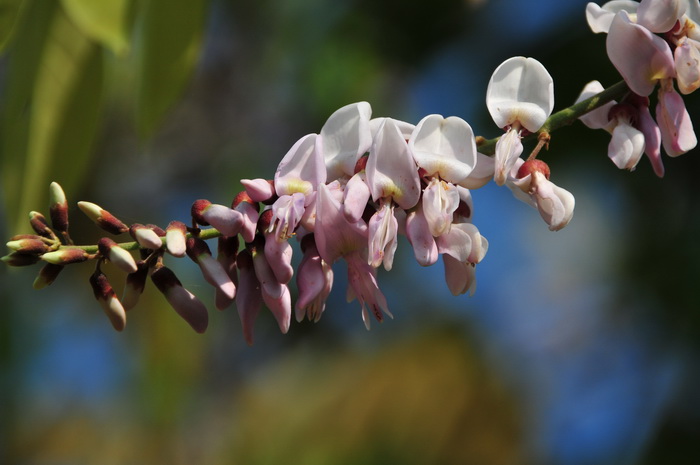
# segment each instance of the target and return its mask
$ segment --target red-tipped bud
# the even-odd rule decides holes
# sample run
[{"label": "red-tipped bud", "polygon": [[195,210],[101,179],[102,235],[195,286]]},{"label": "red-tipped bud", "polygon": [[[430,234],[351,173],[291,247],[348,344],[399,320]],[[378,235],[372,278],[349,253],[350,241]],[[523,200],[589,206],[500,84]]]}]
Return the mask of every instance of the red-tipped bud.
[{"label": "red-tipped bud", "polygon": [[35,264],[42,259],[37,255],[31,255],[20,253],[14,252],[10,254],[2,257],[1,260],[8,265],[17,267],[28,266]]},{"label": "red-tipped bud", "polygon": [[58,183],[52,182],[50,186],[50,200],[49,211],[52,225],[54,230],[67,233],[69,224],[68,219],[68,203],[64,191]]},{"label": "red-tipped bud", "polygon": [[149,268],[145,261],[142,260],[137,263],[137,271],[129,274],[127,276],[123,294],[121,301],[124,308],[127,311],[135,307],[140,297],[144,290]]},{"label": "red-tipped bud", "polygon": [[61,271],[63,270],[64,266],[48,263],[43,266],[33,283],[33,288],[37,290],[43,288],[52,284],[55,280]]},{"label": "red-tipped bud", "polygon": [[550,169],[546,163],[538,159],[532,159],[524,162],[519,169],[517,173],[517,178],[521,179],[535,172],[540,172],[544,175],[546,179],[550,179]]},{"label": "red-tipped bud", "polygon": [[39,255],[46,252],[50,249],[42,239],[38,236],[24,235],[21,237],[16,236],[6,243],[6,246],[13,251],[18,253]]},{"label": "red-tipped bud", "polygon": [[178,257],[183,257],[186,252],[186,242],[187,228],[185,224],[179,221],[173,221],[167,226],[165,235],[166,239],[166,247],[168,252],[172,255]]},{"label": "red-tipped bud", "polygon": [[125,232],[130,229],[122,222],[110,213],[93,203],[84,201],[78,202],[78,207],[94,222],[101,228],[110,233],[117,235]]},{"label": "red-tipped bud", "polygon": [[30,224],[33,230],[39,235],[45,237],[50,238],[54,237],[53,233],[47,222],[47,221],[43,214],[33,211],[29,213]]},{"label": "red-tipped bud", "polygon": [[181,283],[172,271],[166,267],[161,265],[156,267],[155,271],[151,275],[152,281],[177,313],[198,333],[202,333],[207,329],[208,323],[208,313],[206,308],[202,302],[195,296],[184,288]]},{"label": "red-tipped bud", "polygon": [[126,250],[121,247],[113,240],[104,236],[98,242],[98,249],[103,257],[109,260],[127,273],[132,273],[136,271],[137,267],[133,256]]},{"label": "red-tipped bud", "polygon": [[129,231],[130,235],[138,242],[141,247],[155,250],[162,248],[163,242],[159,235],[151,228],[138,223],[131,224]]},{"label": "red-tipped bud", "polygon": [[97,300],[100,304],[115,330],[122,331],[126,324],[126,313],[121,303],[117,297],[105,274],[97,270],[90,278],[90,283],[93,289],[94,295]]},{"label": "red-tipped bud", "polygon": [[76,247],[63,247],[58,250],[51,252],[44,253],[41,257],[41,259],[49,263],[60,265],[66,265],[85,261],[89,258],[89,254],[80,248]]},{"label": "red-tipped bud", "polygon": [[204,199],[200,199],[193,202],[191,209],[191,215],[194,221],[199,225],[208,226],[209,224],[206,220],[201,214],[212,204],[209,200]]}]

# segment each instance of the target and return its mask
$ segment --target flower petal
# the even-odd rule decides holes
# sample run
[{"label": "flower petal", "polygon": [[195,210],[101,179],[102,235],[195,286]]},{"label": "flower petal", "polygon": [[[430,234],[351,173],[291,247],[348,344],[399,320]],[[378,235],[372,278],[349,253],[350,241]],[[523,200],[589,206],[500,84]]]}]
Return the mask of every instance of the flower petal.
[{"label": "flower petal", "polygon": [[510,58],[502,63],[494,72],[490,80],[487,90],[486,101],[489,112],[498,127],[504,128],[518,122],[532,133],[538,131],[551,113],[554,104],[553,79],[541,63],[535,59],[520,56]]}]

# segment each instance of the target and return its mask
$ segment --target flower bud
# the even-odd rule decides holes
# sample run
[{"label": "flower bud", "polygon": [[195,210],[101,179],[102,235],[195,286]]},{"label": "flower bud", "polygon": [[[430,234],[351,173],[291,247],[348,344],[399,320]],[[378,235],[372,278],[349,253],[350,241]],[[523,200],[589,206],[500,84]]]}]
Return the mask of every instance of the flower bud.
[{"label": "flower bud", "polygon": [[[246,191],[241,191],[234,199],[232,203],[231,208],[241,213],[242,214],[243,222],[240,233],[245,242],[252,242],[256,232],[256,227],[259,217],[259,204],[251,199],[251,198]],[[274,195],[274,199],[278,198]]]},{"label": "flower bud", "polygon": [[227,298],[232,299],[235,297],[236,287],[226,271],[218,261],[212,257],[210,250],[206,243],[198,238],[192,237],[187,239],[186,244],[186,253],[194,262],[198,264],[206,281],[223,293]]},{"label": "flower bud", "polygon": [[273,203],[277,196],[274,187],[274,181],[258,178],[256,179],[242,179],[241,182],[243,185],[247,194],[252,201],[257,202]]},{"label": "flower bud", "polygon": [[124,308],[127,311],[135,307],[140,297],[144,290],[149,268],[145,261],[142,260],[137,263],[137,270],[127,275],[126,281],[123,294],[121,301]]},{"label": "flower bud", "polygon": [[35,211],[29,213],[30,224],[33,229],[38,235],[49,238],[54,237],[53,233],[46,220],[43,214]]},{"label": "flower bud", "polygon": [[126,313],[121,303],[117,297],[105,274],[97,270],[90,278],[90,283],[93,289],[95,297],[100,304],[115,330],[122,331],[126,324]]},{"label": "flower bud", "polygon": [[44,253],[41,257],[41,259],[49,263],[60,265],[66,265],[85,261],[89,258],[89,254],[82,249],[77,247],[72,247],[63,247],[56,251]]},{"label": "flower bud", "polygon": [[210,225],[220,231],[223,236],[234,236],[238,234],[243,226],[243,217],[241,213],[223,205],[213,204],[207,200],[198,200],[193,203],[191,211],[192,216],[197,223],[203,225]]},{"label": "flower bud", "polygon": [[[238,276],[236,264],[236,258],[238,253],[239,243],[238,236],[226,237],[222,236],[218,238],[217,255],[217,260],[221,265],[234,284],[237,285],[238,280]],[[223,291],[217,288],[215,300],[216,308],[222,310],[228,307],[234,300],[228,297]]]},{"label": "flower bud", "polygon": [[101,228],[112,234],[118,235],[129,230],[129,228],[122,222],[110,213],[93,203],[84,201],[78,202],[78,207],[94,222]]},{"label": "flower bud", "polygon": [[36,263],[42,258],[37,255],[33,255],[15,252],[11,253],[11,254],[4,256],[0,259],[5,263],[10,266],[15,266],[17,267],[34,265]]},{"label": "flower bud", "polygon": [[29,236],[27,237],[21,237],[6,243],[6,246],[13,251],[25,254],[30,254],[39,255],[47,252],[49,248],[44,241],[43,241],[37,236]]},{"label": "flower bud", "polygon": [[206,308],[202,302],[195,296],[184,288],[181,283],[172,271],[166,267],[161,265],[156,267],[155,271],[151,275],[151,280],[165,297],[168,302],[179,315],[198,333],[202,333],[207,329],[208,323],[208,313]]},{"label": "flower bud", "polygon": [[68,220],[68,203],[64,191],[58,183],[52,182],[50,186],[50,200],[49,211],[52,225],[54,230],[62,232],[67,232],[69,223]]},{"label": "flower bud", "polygon": [[113,240],[104,236],[98,242],[98,248],[103,257],[109,260],[127,273],[132,273],[136,271],[137,267],[134,258],[129,252],[121,247]]},{"label": "flower bud", "polygon": [[157,250],[161,248],[163,244],[163,242],[159,235],[153,229],[138,223],[133,223],[129,229],[130,234],[139,244],[142,248]]},{"label": "flower bud", "polygon": [[186,242],[187,228],[185,224],[179,221],[173,221],[167,226],[165,235],[166,239],[166,250],[172,255],[176,257],[183,257],[186,252]]},{"label": "flower bud", "polygon": [[43,266],[33,283],[33,288],[38,290],[47,286],[53,283],[61,271],[62,271],[65,266],[48,263]]}]

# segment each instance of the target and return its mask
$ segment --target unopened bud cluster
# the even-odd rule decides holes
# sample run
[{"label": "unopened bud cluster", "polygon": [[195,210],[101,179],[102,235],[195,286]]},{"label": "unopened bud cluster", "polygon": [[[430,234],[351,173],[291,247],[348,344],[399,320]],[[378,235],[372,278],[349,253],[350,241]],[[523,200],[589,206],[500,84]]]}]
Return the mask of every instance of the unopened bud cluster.
[{"label": "unopened bud cluster", "polygon": [[[292,319],[319,321],[334,283],[333,264],[341,259],[347,264],[348,298],[357,300],[367,329],[372,317],[381,322],[391,312],[377,278],[378,267],[391,271],[400,236],[405,236],[419,265],[430,266],[442,259],[447,287],[455,295],[475,292],[475,268],[486,256],[489,244],[472,222],[474,210],[471,191],[491,182],[509,188],[518,199],[535,208],[551,231],[561,230],[572,220],[575,203],[573,194],[553,183],[548,165],[536,157],[551,142],[550,130],[580,119],[591,128],[604,128],[612,134],[608,155],[618,167],[632,170],[645,152],[658,176],[663,175],[660,146],[672,157],[690,150],[697,144],[690,119],[673,83],[686,95],[700,86],[700,3],[677,0],[646,0],[587,5],[588,22],[595,32],[608,32],[607,53],[626,82],[623,92],[591,104],[606,91],[597,82],[588,85],[581,96],[582,103],[553,115],[554,87],[552,78],[540,61],[525,57],[510,57],[494,71],[486,91],[486,107],[503,135],[491,141],[475,137],[470,125],[460,117],[431,114],[414,124],[386,117],[373,117],[369,102],[348,104],[334,112],[319,131],[300,138],[280,161],[273,178],[241,179],[243,189],[228,207],[201,198],[190,206],[191,225],[174,220],[165,228],[137,223],[128,225],[92,202],[78,202],[79,208],[101,229],[113,235],[129,234],[135,242],[121,243],[104,236],[96,246],[75,246],[68,233],[68,202],[58,183],[51,184],[50,221],[38,212],[30,212],[30,224],[36,234],[15,236],[6,244],[12,252],[2,259],[13,267],[45,263],[33,285],[38,289],[52,283],[66,265],[95,259],[97,268],[89,280],[95,296],[117,331],[125,328],[126,312],[135,306],[149,278],[175,310],[197,333],[207,330],[208,310],[164,264],[164,256],[189,257],[200,269],[205,280],[214,288],[216,309],[222,310],[236,304],[246,341],[252,344],[254,322],[264,305],[272,312],[282,333],[287,333]],[[99,266],[107,260],[127,274],[120,298]],[[527,158],[522,158],[524,138],[534,136],[538,142]],[[656,121],[651,117],[649,96],[658,85]],[[292,266],[293,239],[303,255],[296,269]],[[294,303],[289,285],[295,277],[298,297]],[[216,257],[205,240],[217,238]]]}]

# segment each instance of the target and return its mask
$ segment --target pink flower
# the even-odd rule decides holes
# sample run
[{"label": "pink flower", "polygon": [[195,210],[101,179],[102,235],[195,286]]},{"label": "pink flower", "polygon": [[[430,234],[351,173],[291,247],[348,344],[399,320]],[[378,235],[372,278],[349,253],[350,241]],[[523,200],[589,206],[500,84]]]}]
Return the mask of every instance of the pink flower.
[{"label": "pink flower", "polygon": [[649,96],[659,80],[675,77],[675,63],[668,43],[660,37],[655,35],[646,28],[638,24],[633,23],[626,12],[620,11],[613,19],[607,36],[606,45],[608,57],[620,73],[632,91],[641,96]]},{"label": "pink flower", "polygon": [[697,144],[697,140],[690,117],[685,107],[682,97],[675,91],[671,80],[665,80],[658,91],[658,101],[656,109],[656,116],[661,132],[661,137],[664,149],[668,155],[674,157],[684,153],[694,148]]},{"label": "pink flower", "polygon": [[331,290],[333,282],[333,272],[329,264],[322,259],[314,241],[314,236],[311,234],[304,237],[300,243],[304,254],[299,266],[296,280],[299,293],[295,308],[296,321],[301,321],[306,316],[314,322],[318,322],[326,306],[326,300]]},{"label": "pink flower", "polygon": [[493,73],[487,89],[486,102],[489,112],[497,126],[507,130],[497,144],[494,158],[495,162],[494,182],[503,186],[509,173],[522,152],[521,133],[523,128],[533,134],[538,131],[550,115],[554,105],[553,80],[542,64],[537,60],[520,56],[511,58],[503,62]]},{"label": "pink flower", "polygon": [[560,230],[568,224],[572,218],[575,204],[575,199],[569,192],[557,186],[549,180],[549,167],[540,160],[533,160],[522,163],[515,177],[510,178],[509,184],[518,198],[537,208],[544,221],[548,224],[551,231]]}]

